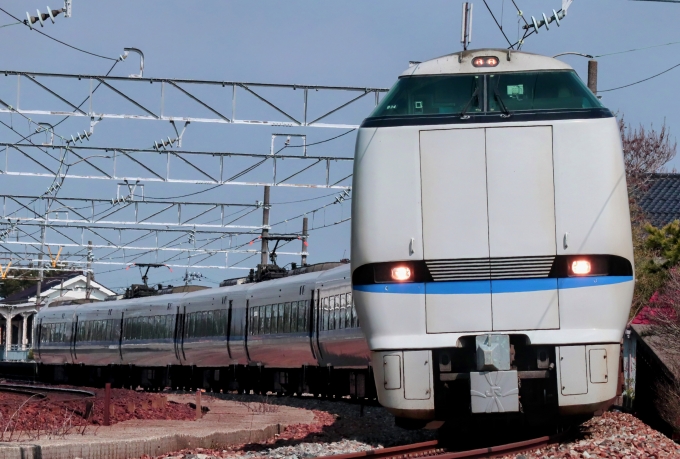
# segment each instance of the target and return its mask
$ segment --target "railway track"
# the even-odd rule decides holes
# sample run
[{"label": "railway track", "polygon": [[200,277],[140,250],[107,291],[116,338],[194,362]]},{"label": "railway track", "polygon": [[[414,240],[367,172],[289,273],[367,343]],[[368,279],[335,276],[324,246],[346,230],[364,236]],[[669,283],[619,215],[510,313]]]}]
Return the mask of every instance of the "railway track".
[{"label": "railway track", "polygon": [[436,459],[459,459],[490,458],[519,453],[543,447],[560,442],[564,438],[564,434],[545,436],[523,441],[500,445],[463,451],[450,451],[440,446],[438,440],[388,448],[377,449],[355,453],[328,456],[324,458],[343,459],[367,458],[374,459],[417,459],[436,457]]},{"label": "railway track", "polygon": [[5,392],[22,394],[41,399],[48,399],[51,401],[66,401],[90,399],[95,399],[95,392],[78,389],[64,388],[44,386],[40,386],[17,384],[10,384],[0,383],[0,392]]}]

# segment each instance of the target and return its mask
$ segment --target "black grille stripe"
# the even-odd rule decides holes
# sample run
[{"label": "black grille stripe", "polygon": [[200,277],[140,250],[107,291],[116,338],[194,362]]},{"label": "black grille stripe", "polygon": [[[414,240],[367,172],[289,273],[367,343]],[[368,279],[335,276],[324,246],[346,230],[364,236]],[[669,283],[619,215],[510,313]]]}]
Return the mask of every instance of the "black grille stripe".
[{"label": "black grille stripe", "polygon": [[549,276],[556,256],[539,256],[537,257],[524,257],[473,259],[429,260],[425,262],[434,281],[474,280],[520,278],[544,278]]}]

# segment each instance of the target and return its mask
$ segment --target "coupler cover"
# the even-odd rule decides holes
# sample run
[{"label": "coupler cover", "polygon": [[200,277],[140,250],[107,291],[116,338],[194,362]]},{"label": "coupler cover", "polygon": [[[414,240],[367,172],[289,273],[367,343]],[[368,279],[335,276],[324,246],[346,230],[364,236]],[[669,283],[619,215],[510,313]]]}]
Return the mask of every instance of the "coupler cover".
[{"label": "coupler cover", "polygon": [[519,399],[518,376],[516,369],[511,371],[477,372],[470,372],[470,379],[471,409],[472,413],[484,413],[515,412],[519,412]]}]

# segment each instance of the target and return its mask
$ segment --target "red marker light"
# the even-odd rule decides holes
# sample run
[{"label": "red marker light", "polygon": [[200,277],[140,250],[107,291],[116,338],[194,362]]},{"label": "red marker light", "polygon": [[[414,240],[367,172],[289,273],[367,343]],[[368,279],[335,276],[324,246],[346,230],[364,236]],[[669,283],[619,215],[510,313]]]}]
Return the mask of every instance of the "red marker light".
[{"label": "red marker light", "polygon": [[411,269],[404,266],[396,267],[391,269],[391,276],[393,280],[398,281],[405,281],[411,278]]},{"label": "red marker light", "polygon": [[591,263],[586,260],[576,260],[572,262],[571,267],[573,274],[578,275],[585,275],[590,274],[591,270]]},{"label": "red marker light", "polygon": [[477,57],[472,60],[472,65],[475,67],[494,67],[498,66],[499,62],[499,58],[492,56],[485,56],[481,57]]}]

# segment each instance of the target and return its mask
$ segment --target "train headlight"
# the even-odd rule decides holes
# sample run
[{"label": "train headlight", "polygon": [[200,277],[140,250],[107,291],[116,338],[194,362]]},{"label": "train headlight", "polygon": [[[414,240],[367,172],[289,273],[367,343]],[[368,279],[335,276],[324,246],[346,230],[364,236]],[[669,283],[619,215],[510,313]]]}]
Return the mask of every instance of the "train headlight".
[{"label": "train headlight", "polygon": [[591,264],[588,260],[581,259],[575,260],[571,262],[571,270],[572,274],[577,275],[589,275],[592,269]]},{"label": "train headlight", "polygon": [[411,268],[404,266],[399,266],[391,269],[391,276],[393,280],[400,282],[406,281],[411,278]]},{"label": "train headlight", "polygon": [[599,276],[610,274],[609,257],[596,255],[586,256],[569,257],[567,260],[568,277]]}]

